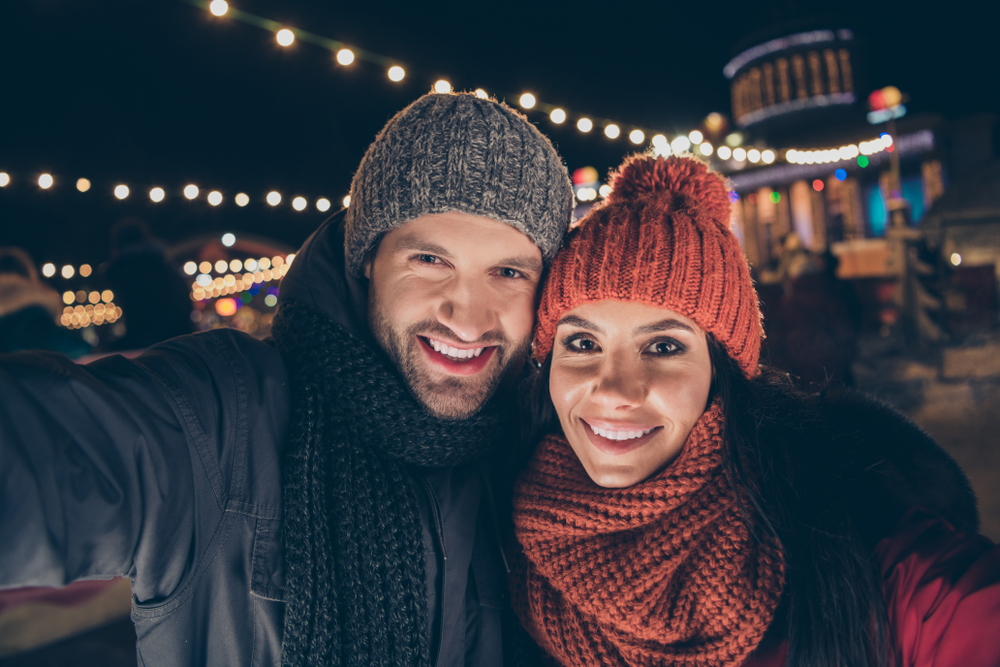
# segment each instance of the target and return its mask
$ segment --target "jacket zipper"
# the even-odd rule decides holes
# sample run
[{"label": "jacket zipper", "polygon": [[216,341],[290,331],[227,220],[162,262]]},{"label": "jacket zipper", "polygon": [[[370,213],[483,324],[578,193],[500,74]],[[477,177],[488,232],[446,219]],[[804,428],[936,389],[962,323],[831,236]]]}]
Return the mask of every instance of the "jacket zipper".
[{"label": "jacket zipper", "polygon": [[441,569],[441,586],[437,596],[440,615],[438,624],[437,653],[435,665],[439,664],[442,652],[443,642],[446,595],[447,555],[443,523],[437,498],[429,482],[418,471],[414,475],[422,486],[427,496],[434,524],[442,554],[443,565]]}]

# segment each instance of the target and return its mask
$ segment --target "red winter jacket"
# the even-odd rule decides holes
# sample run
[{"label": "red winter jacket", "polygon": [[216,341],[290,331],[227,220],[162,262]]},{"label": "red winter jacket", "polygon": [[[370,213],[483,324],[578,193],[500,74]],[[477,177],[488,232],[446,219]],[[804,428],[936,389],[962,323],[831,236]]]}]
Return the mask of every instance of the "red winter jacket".
[{"label": "red winter jacket", "polygon": [[[1000,547],[981,535],[954,530],[948,523],[921,510],[912,510],[902,519],[893,534],[881,541],[876,548],[883,577],[883,585],[894,651],[893,662],[896,667],[1000,667]],[[766,653],[750,657],[741,667],[782,667],[786,664],[787,642]]]}]

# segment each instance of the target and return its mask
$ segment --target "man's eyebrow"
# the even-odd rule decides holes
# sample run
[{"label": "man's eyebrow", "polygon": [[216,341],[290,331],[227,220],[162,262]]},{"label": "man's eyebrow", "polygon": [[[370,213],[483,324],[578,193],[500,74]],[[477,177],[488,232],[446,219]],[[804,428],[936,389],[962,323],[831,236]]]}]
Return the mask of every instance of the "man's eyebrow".
[{"label": "man's eyebrow", "polygon": [[543,268],[540,260],[534,257],[526,256],[517,256],[504,259],[497,262],[498,266],[508,267],[516,269],[527,273],[540,274]]},{"label": "man's eyebrow", "polygon": [[446,248],[410,235],[402,235],[396,239],[393,245],[393,251],[415,251],[445,257],[450,257],[450,253]]},{"label": "man's eyebrow", "polygon": [[642,335],[676,329],[684,330],[691,333],[695,333],[694,329],[690,326],[676,319],[670,318],[655,323],[641,326],[634,329],[634,335]]},{"label": "man's eyebrow", "polygon": [[574,315],[566,315],[557,322],[557,328],[560,326],[565,324],[585,329],[603,334],[604,332],[602,328],[596,324],[587,320]]}]

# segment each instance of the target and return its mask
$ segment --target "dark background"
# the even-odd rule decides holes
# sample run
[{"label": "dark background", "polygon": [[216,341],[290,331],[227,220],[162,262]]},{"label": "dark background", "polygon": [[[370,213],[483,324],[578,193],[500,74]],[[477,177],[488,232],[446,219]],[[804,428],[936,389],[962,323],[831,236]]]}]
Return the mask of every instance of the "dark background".
[{"label": "dark background", "polygon": [[[998,109],[995,17],[983,13],[987,3],[911,3],[766,1],[738,3],[702,2],[609,3],[605,2],[402,3],[239,0],[234,7],[397,59],[408,71],[403,84],[390,83],[383,67],[358,61],[348,69],[335,64],[332,52],[298,41],[288,50],[276,45],[273,33],[172,0],[108,0],[101,2],[18,0],[4,2],[0,23],[0,166],[15,182],[0,191],[0,245],[24,245],[38,261],[99,263],[107,258],[107,228],[125,215],[142,216],[166,241],[175,242],[202,232],[255,232],[296,247],[324,216],[312,207],[316,197],[327,196],[337,209],[365,148],[386,120],[444,76],[458,89],[483,88],[514,103],[523,90],[573,112],[619,120],[626,132],[616,141],[607,140],[598,128],[584,136],[569,122],[557,128],[540,111],[527,114],[554,141],[571,169],[592,164],[602,175],[635,148],[625,137],[630,123],[672,134],[693,129],[712,110],[729,114],[729,89],[721,69],[736,52],[767,38],[815,27],[853,29],[859,41],[858,93],[891,84],[908,93],[911,112],[938,112],[949,118]],[[189,181],[203,188],[200,200],[188,203],[179,191]],[[54,174],[57,186],[43,192],[34,184],[41,171]],[[146,195],[152,184],[167,188],[167,201],[154,205]],[[221,189],[227,202],[215,209],[203,200],[209,189]],[[272,209],[261,200],[270,188],[283,192],[283,205]],[[113,198],[112,187],[120,181],[129,185],[133,193],[124,203]],[[309,198],[310,208],[300,214],[287,205],[295,194]],[[255,200],[243,210],[231,203],[235,192],[245,191]],[[73,184],[82,175],[93,181],[92,191],[78,194]]]}]

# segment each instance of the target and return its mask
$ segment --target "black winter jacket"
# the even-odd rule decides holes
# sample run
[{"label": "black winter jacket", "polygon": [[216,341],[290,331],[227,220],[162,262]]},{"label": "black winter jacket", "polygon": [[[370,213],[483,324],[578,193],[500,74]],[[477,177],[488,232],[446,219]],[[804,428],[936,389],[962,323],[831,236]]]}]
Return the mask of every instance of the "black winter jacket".
[{"label": "black winter jacket", "polygon": [[[131,579],[140,665],[279,665],[283,615],[281,454],[290,412],[290,396],[283,360],[272,346],[228,329],[170,339],[131,361],[115,355],[83,367],[53,353],[33,352],[0,356],[0,586],[63,585],[75,580],[124,576]],[[427,554],[428,629],[437,666],[502,664],[500,617],[506,603],[503,561],[486,477],[474,466],[411,473],[421,513]],[[365,291],[344,272],[342,214],[326,222],[304,245],[282,285],[282,296],[305,301],[357,335],[369,335],[364,320]]]}]

